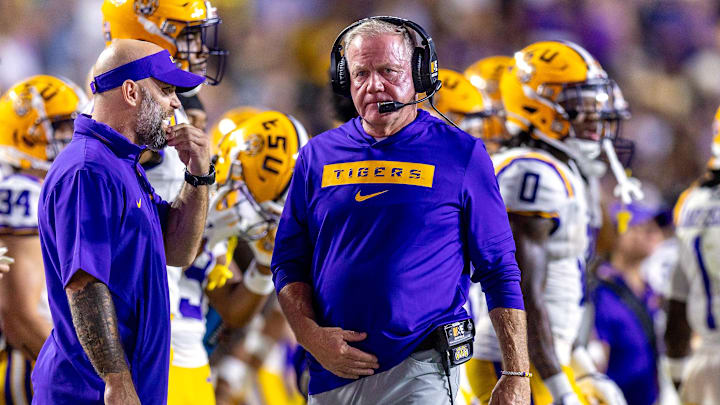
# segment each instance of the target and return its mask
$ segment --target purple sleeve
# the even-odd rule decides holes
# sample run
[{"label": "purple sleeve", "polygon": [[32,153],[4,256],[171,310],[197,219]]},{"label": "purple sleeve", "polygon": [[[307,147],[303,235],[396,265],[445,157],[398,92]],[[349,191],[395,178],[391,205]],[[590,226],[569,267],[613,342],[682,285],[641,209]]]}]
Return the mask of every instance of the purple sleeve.
[{"label": "purple sleeve", "polygon": [[276,291],[279,293],[285,285],[295,282],[302,282],[311,283],[310,272],[312,249],[308,227],[307,206],[306,169],[301,151],[296,164],[288,193],[288,197],[281,217],[276,235],[275,246],[273,251],[271,267]]},{"label": "purple sleeve", "polygon": [[72,177],[57,185],[52,195],[49,210],[54,222],[54,229],[62,282],[65,287],[77,270],[81,269],[107,285],[109,282],[112,257],[113,235],[118,235],[120,215],[119,207],[122,202],[117,200],[123,194],[116,188],[114,183],[86,170],[78,170]]},{"label": "purple sleeve", "polygon": [[489,311],[496,307],[524,309],[524,305],[520,285],[520,271],[514,256],[515,246],[508,220],[506,209],[499,190],[492,163],[481,141],[477,141],[465,173],[462,192],[463,216],[468,250],[474,269],[471,278],[473,282],[480,282],[485,293]]},{"label": "purple sleeve", "polygon": [[167,222],[171,205],[169,202],[163,200],[157,193],[153,193],[153,201],[156,207],[161,225],[163,234],[165,234],[167,227]]}]

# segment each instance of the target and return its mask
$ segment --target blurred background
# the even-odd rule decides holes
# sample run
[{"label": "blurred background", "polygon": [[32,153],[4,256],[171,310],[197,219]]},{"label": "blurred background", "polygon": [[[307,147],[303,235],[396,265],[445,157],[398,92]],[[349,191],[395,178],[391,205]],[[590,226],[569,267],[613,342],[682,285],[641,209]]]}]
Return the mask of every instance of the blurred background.
[{"label": "blurred background", "polygon": [[[720,103],[720,2],[706,0],[403,0],[213,0],[223,21],[220,30],[221,46],[231,52],[225,76],[220,86],[205,88],[201,94],[211,126],[226,110],[243,105],[275,109],[296,116],[313,136],[333,126],[333,107],[327,71],[331,46],[340,30],[355,20],[372,15],[393,15],[413,20],[423,26],[436,42],[440,67],[462,71],[474,62],[490,55],[509,55],[534,41],[560,39],[575,41],[592,53],[619,84],[631,106],[632,118],[622,124],[621,136],[634,141],[636,145],[631,174],[641,180],[653,206],[672,207],[680,193],[702,173],[709,158],[714,113]],[[42,73],[67,77],[78,83],[85,83],[88,71],[103,48],[101,0],[0,0],[0,91],[29,76]],[[292,361],[292,336],[275,304],[265,309],[266,322],[256,328],[277,342],[286,342],[270,361],[279,370]],[[253,332],[241,331],[222,352],[249,365],[261,361],[243,352],[240,342]],[[290,386],[294,378],[286,375],[265,391],[293,393],[282,399],[265,403],[303,403]],[[238,382],[245,373],[239,363],[227,363],[220,354],[213,363]],[[612,199],[613,176],[606,175],[606,202]],[[666,280],[666,271],[657,284],[661,291]],[[218,403],[225,388],[220,382]],[[668,238],[673,230],[665,228]]]},{"label": "blurred background", "polygon": [[[352,21],[371,15],[395,15],[416,21],[429,31],[437,44],[440,66],[461,71],[481,57],[497,54],[509,55],[535,40],[566,39],[577,42],[592,53],[620,85],[630,103],[633,117],[623,125],[622,135],[638,145],[632,166],[634,175],[649,184],[654,184],[668,205],[701,172],[709,156],[712,116],[720,101],[720,32],[718,2],[709,0],[401,0],[363,0],[345,1],[323,0],[214,0],[223,23],[220,30],[222,45],[232,53],[223,83],[202,92],[211,124],[226,110],[239,105],[256,105],[294,114],[314,135],[330,127],[332,112],[327,74],[330,47],[337,33]],[[99,0],[2,0],[0,19],[0,90],[31,74],[45,73],[65,76],[81,84],[103,45]]]}]

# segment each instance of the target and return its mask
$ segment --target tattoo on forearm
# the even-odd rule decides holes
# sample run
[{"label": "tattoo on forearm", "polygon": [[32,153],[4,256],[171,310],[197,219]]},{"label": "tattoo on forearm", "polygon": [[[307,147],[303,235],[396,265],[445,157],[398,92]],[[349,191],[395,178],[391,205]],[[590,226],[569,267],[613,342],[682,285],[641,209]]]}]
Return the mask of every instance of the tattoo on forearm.
[{"label": "tattoo on forearm", "polygon": [[104,284],[96,280],[88,283],[80,290],[67,293],[74,326],[79,340],[82,346],[99,376],[104,379],[110,373],[118,373],[128,370],[123,349],[117,327],[117,320],[114,305],[108,287]]}]

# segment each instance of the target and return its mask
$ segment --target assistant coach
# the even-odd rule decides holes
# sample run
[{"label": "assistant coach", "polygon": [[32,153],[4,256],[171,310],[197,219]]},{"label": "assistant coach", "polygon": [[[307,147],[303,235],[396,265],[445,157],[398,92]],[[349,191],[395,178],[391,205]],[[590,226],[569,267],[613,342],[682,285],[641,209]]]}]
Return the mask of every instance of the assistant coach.
[{"label": "assistant coach", "polygon": [[[102,52],[94,68],[95,76],[91,86],[96,99],[92,116],[82,115],[76,118],[73,140],[54,162],[43,185],[39,206],[39,226],[49,301],[54,327],[40,353],[33,372],[34,404],[163,404],[167,402],[168,374],[170,359],[170,317],[166,265],[183,266],[190,265],[199,246],[207,211],[208,189],[215,172],[210,164],[207,136],[201,131],[186,124],[166,128],[167,119],[180,104],[174,88],[192,88],[202,83],[205,78],[179,69],[165,50],[151,43],[132,40],[117,40]],[[185,185],[172,205],[161,200],[151,187],[138,160],[145,147],[161,150],[166,144],[175,147],[187,168]]]},{"label": "assistant coach", "polygon": [[[492,404],[529,403],[528,359],[526,343],[526,324],[513,238],[490,160],[482,142],[410,105],[418,93],[430,94],[437,90],[437,58],[432,40],[417,23],[393,17],[374,17],[354,23],[340,34],[332,50],[331,73],[334,91],[351,97],[360,117],[314,138],[300,152],[277,235],[272,267],[280,303],[300,344],[311,354],[310,404],[453,404],[460,378],[457,366],[471,354],[473,327],[464,307],[471,278],[483,286],[504,357],[504,374],[496,387]],[[418,47],[413,32],[421,38]]]}]

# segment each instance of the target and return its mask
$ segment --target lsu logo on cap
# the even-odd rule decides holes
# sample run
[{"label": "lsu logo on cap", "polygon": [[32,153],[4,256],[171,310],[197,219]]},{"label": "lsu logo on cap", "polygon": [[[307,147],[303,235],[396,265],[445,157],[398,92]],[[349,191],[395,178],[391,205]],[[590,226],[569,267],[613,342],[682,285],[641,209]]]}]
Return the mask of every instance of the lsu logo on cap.
[{"label": "lsu logo on cap", "polygon": [[369,160],[371,161],[362,161],[339,163],[324,166],[321,187],[326,187],[356,184],[404,184],[432,188],[434,176],[435,166],[421,163],[407,162]]}]

